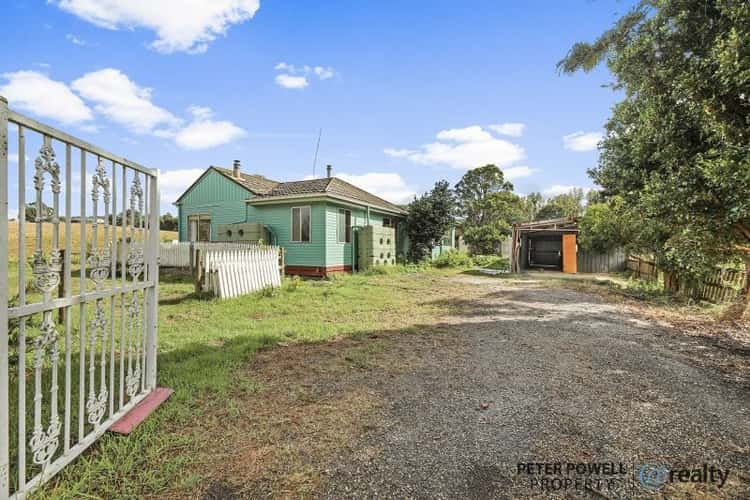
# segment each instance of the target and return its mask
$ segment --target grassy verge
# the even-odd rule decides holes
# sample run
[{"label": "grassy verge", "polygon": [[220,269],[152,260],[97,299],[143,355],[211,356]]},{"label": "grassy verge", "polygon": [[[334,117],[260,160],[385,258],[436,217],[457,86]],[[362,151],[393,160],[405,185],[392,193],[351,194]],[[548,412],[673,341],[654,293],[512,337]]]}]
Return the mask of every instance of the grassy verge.
[{"label": "grassy verge", "polygon": [[[178,497],[192,494],[201,486],[205,476],[200,464],[211,463],[217,444],[217,434],[230,420],[246,424],[253,421],[253,409],[246,411],[239,403],[244,396],[268,390],[267,385],[253,378],[246,367],[262,348],[280,344],[316,342],[337,337],[352,337],[394,330],[407,333],[420,325],[434,324],[444,313],[438,304],[448,289],[446,278],[455,272],[427,269],[415,274],[392,269],[387,275],[376,270],[368,275],[342,276],[330,281],[286,280],[281,290],[223,301],[196,296],[189,278],[181,275],[164,276],[161,283],[159,322],[159,384],[176,389],[174,396],[129,437],[107,435],[36,494],[37,498],[130,497],[159,496]],[[355,348],[347,355],[346,362],[354,368],[366,366],[379,347],[375,345]]]}]

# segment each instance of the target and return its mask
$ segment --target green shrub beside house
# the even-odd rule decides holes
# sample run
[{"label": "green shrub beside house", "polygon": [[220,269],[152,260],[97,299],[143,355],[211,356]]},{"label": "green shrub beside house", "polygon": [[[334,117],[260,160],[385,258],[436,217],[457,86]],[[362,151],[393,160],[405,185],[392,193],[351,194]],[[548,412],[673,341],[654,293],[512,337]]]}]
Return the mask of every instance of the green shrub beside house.
[{"label": "green shrub beside house", "polygon": [[215,241],[220,239],[220,226],[225,224],[248,223],[262,224],[268,231],[270,238],[266,243],[278,245],[285,249],[286,273],[313,276],[325,276],[331,272],[351,271],[354,263],[353,254],[357,229],[369,225],[394,227],[396,255],[406,255],[407,243],[402,224],[406,212],[402,208],[353,185],[330,175],[324,178],[289,182],[277,182],[258,175],[246,174],[240,171],[239,162],[235,162],[233,170],[211,166],[174,202],[178,209],[178,232],[180,241]]}]

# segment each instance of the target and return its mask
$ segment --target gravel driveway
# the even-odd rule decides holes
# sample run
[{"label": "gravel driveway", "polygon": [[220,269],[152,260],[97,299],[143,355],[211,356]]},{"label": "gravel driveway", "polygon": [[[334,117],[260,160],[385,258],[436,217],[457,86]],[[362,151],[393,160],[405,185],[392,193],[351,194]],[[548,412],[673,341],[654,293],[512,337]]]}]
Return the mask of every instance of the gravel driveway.
[{"label": "gravel driveway", "polygon": [[[665,466],[673,472],[650,483],[658,494],[689,498],[715,497],[750,498],[750,384],[744,376],[750,354],[746,348],[683,335],[632,314],[598,296],[527,280],[513,283],[500,279],[463,276],[485,291],[479,298],[445,300],[444,306],[451,311],[448,321],[437,328],[442,335],[425,336],[434,348],[422,349],[419,367],[394,374],[374,375],[365,383],[386,402],[377,412],[373,425],[327,466],[320,496],[330,498],[511,498],[541,496],[608,498],[654,497],[636,478],[643,464],[653,464],[658,472]],[[441,345],[441,338],[450,338],[450,348]],[[599,474],[588,472],[601,463]]]}]

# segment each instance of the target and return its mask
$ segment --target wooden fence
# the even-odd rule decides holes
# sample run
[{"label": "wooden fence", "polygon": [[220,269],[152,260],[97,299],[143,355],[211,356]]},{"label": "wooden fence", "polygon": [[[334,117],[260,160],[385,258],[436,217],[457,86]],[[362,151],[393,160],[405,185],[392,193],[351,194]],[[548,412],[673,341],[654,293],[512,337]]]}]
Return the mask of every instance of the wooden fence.
[{"label": "wooden fence", "polygon": [[255,292],[263,289],[280,287],[282,271],[279,264],[281,249],[275,246],[255,246],[254,248],[234,249],[211,249],[198,254],[198,265],[196,281],[196,286],[221,298],[230,298]]},{"label": "wooden fence", "polygon": [[[709,275],[700,282],[694,285],[681,286],[680,294],[697,299],[720,303],[734,300],[739,296],[747,278],[746,272],[738,269],[717,267],[713,274]],[[627,269],[633,272],[635,276],[641,279],[654,280],[658,279],[659,270],[653,258],[630,255],[627,261]]]},{"label": "wooden fence", "polygon": [[657,279],[658,275],[658,271],[654,260],[650,258],[646,257],[629,255],[627,259],[626,267],[629,271],[633,272],[636,277],[640,279],[653,280]]},{"label": "wooden fence", "polygon": [[577,271],[583,273],[605,273],[625,271],[628,257],[624,249],[620,248],[616,248],[606,253],[588,252],[580,250],[577,255]]},{"label": "wooden fence", "polygon": [[257,248],[258,244],[235,242],[174,242],[160,244],[159,259],[160,267],[193,268],[196,262],[196,256],[199,252],[204,253],[210,250],[239,250]]}]

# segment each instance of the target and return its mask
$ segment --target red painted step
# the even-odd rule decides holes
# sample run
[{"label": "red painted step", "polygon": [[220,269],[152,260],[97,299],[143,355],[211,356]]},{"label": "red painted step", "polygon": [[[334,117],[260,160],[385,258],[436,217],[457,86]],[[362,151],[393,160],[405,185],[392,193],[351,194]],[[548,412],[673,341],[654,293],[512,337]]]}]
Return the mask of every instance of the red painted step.
[{"label": "red painted step", "polygon": [[109,431],[118,434],[127,435],[131,432],[152,413],[165,401],[169,398],[174,391],[173,389],[159,387],[154,390],[109,428]]}]

